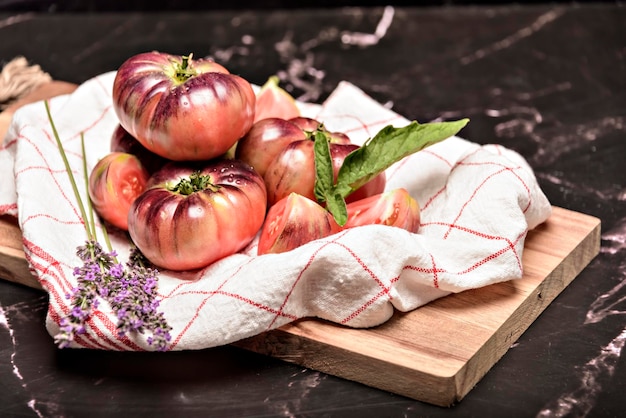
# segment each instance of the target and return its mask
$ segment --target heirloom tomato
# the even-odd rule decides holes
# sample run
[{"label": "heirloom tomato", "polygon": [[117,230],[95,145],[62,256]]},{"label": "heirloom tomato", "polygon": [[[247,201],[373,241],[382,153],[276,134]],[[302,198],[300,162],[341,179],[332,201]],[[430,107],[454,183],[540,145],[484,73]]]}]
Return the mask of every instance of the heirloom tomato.
[{"label": "heirloom tomato", "polygon": [[225,154],[250,128],[254,119],[256,97],[250,84],[244,78],[231,74],[222,66],[210,60],[200,59],[192,61],[192,56],[179,56],[156,52],[149,52],[136,55],[125,61],[118,69],[113,86],[113,106],[121,125],[147,149],[169,160],[182,161],[207,160]]},{"label": "heirloom tomato", "polygon": [[117,227],[124,230],[128,229],[128,215],[132,202],[144,191],[150,175],[137,157],[131,154],[119,152],[114,152],[107,155],[96,163],[90,174],[88,181],[88,188],[90,199],[95,210],[104,220]]},{"label": "heirloom tomato", "polygon": [[416,200],[403,188],[394,189],[356,201],[347,204],[348,219],[343,228],[350,228],[364,225],[375,224],[399,227],[414,233],[418,231],[420,223],[420,209]]},{"label": "heirloom tomato", "polygon": [[168,160],[148,150],[120,125],[118,124],[111,138],[110,150],[113,152],[122,152],[134,155],[140,160],[149,173],[153,173],[166,164]]},{"label": "heirloom tomato", "polygon": [[207,162],[194,164],[175,162],[169,163],[151,177],[146,189],[134,202],[129,213],[128,228],[132,240],[150,262],[159,267],[172,270],[190,270],[204,267],[219,259],[237,252],[251,242],[262,226],[266,212],[266,191],[262,178],[250,166],[239,160],[214,159]]},{"label": "heirloom tomato", "polygon": [[271,76],[256,95],[256,99],[255,122],[268,118],[277,118],[288,119],[300,116],[300,111],[293,97],[286,91],[279,86],[279,78],[276,76]]},{"label": "heirloom tomato", "polygon": [[235,152],[235,158],[242,160],[249,164],[263,177],[269,165],[276,155],[292,142],[305,139],[307,138],[307,133],[296,125],[284,119],[278,118],[266,118],[253,124],[251,128],[244,137],[239,140]]},{"label": "heirloom tomato", "polygon": [[[292,193],[297,193],[315,201],[314,189],[316,176],[314,150],[314,141],[308,139],[293,142],[283,149],[272,161],[265,173],[264,178],[268,194],[268,204],[271,205]],[[383,192],[386,184],[386,174],[382,172],[346,197],[346,202],[350,202]],[[355,144],[341,144],[332,142],[329,144],[335,180],[341,166],[347,155],[360,147]]]},{"label": "heirloom tomato", "polygon": [[330,143],[349,144],[351,139],[343,133],[326,131],[321,123],[314,119],[303,117],[298,117],[287,120],[280,118],[267,118],[257,121],[246,134],[236,145],[235,157],[244,161],[253,166],[258,173],[264,176],[270,163],[283,149],[293,142],[311,138],[318,129],[325,133],[329,139]]},{"label": "heirloom tomato", "polygon": [[341,227],[337,224],[331,214],[316,202],[298,194],[292,193],[270,207],[260,235],[257,251],[259,255],[271,253],[280,253],[292,250],[311,241],[329,236],[340,231]]}]

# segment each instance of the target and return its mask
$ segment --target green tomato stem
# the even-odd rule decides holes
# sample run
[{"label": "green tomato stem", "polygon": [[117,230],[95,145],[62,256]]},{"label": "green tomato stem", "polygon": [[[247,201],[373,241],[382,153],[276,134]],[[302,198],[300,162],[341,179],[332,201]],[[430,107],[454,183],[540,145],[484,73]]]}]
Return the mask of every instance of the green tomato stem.
[{"label": "green tomato stem", "polygon": [[182,63],[174,63],[174,77],[179,83],[183,83],[187,80],[197,75],[197,71],[193,67],[191,62],[193,54],[191,53],[186,56],[182,56]]},{"label": "green tomato stem", "polygon": [[212,183],[210,175],[202,175],[198,170],[187,177],[182,179],[174,186],[169,188],[170,191],[178,193],[187,196],[193,193],[203,191],[208,189],[215,192],[219,190],[219,186]]}]

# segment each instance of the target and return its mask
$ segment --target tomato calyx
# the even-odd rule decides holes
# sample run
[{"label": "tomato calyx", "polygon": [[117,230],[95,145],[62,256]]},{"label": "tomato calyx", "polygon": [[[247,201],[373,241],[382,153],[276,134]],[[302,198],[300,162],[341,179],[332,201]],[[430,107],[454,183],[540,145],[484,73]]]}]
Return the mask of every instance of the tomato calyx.
[{"label": "tomato calyx", "polygon": [[310,130],[305,128],[302,129],[306,137],[305,139],[314,142],[317,134],[321,135],[329,144],[345,144],[350,143],[350,139],[345,134],[337,132],[331,132],[325,127],[323,123],[319,123],[317,127]]},{"label": "tomato calyx", "polygon": [[208,189],[216,193],[219,190],[220,186],[212,183],[210,176],[201,174],[200,171],[195,171],[187,177],[183,178],[175,185],[168,188],[169,191],[181,194],[187,196],[197,192],[200,192]]},{"label": "tomato calyx", "polygon": [[321,123],[315,130],[307,131],[309,130],[303,130],[306,136],[306,140],[315,141],[316,134],[319,134],[323,140],[326,140],[329,144],[331,141],[331,137],[330,137],[325,129]]},{"label": "tomato calyx", "polygon": [[189,79],[197,75],[197,71],[193,67],[191,64],[193,53],[188,54],[190,55],[182,55],[182,63],[174,62],[173,65],[174,69],[174,73],[173,77],[177,82],[182,84]]}]

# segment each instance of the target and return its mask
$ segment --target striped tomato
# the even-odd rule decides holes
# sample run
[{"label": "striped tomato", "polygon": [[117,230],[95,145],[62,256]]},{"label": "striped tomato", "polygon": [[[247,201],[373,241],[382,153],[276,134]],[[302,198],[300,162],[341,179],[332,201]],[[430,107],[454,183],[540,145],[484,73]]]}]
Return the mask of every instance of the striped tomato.
[{"label": "striped tomato", "polygon": [[113,86],[113,106],[121,125],[147,149],[167,159],[177,161],[195,161],[206,160],[223,155],[249,130],[254,120],[256,97],[250,84],[244,78],[229,73],[227,69],[213,61],[202,59],[192,60],[191,56],[179,56],[156,52],[148,52],[136,55],[125,61],[118,69]]},{"label": "striped tomato", "polygon": [[239,251],[252,241],[261,227],[266,213],[266,191],[262,178],[248,165],[238,160],[216,159],[202,164],[178,163],[169,163],[151,177],[146,189],[134,202],[129,213],[128,223],[130,236],[135,244],[148,260],[158,267],[171,270],[190,270],[204,267],[215,261]]}]

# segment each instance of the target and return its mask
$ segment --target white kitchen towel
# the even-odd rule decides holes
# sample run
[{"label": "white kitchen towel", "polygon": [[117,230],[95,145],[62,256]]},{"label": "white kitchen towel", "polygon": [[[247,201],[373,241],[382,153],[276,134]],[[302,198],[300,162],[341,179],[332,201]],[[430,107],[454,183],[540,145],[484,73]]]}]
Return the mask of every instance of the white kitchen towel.
[{"label": "white kitchen towel", "polygon": [[[530,167],[519,154],[498,145],[481,146],[457,137],[453,137],[406,158],[387,170],[388,188],[406,187],[421,205],[421,225],[418,234],[391,227],[373,225],[347,230],[282,254],[256,256],[256,239],[245,251],[225,258],[197,272],[160,272],[158,292],[160,308],[172,329],[171,350],[198,349],[222,345],[272,329],[303,317],[316,317],[353,327],[372,327],[387,321],[395,310],[410,311],[447,294],[523,277],[522,253],[527,232],[550,217],[551,206],[540,189]],[[84,244],[86,238],[79,211],[42,102],[18,109],[0,151],[0,212],[17,215],[23,235],[24,249],[32,270],[50,297],[46,325],[51,335],[57,335],[60,319],[72,309],[66,295],[77,284],[71,270],[82,264],[75,254],[77,246]],[[84,133],[88,169],[109,152],[110,137],[118,121],[112,108],[111,90],[115,73],[104,73],[82,84],[74,93],[50,100],[52,115],[79,184],[83,181],[80,136]],[[331,130],[347,132],[354,142],[361,143],[387,125],[404,126],[408,120],[379,104],[349,82],[342,82],[322,105],[300,103],[303,114],[321,120]],[[117,336],[116,317],[108,305],[102,302],[73,346],[110,350],[152,350],[144,335]],[[129,244],[124,234],[113,233],[113,245],[122,260],[128,256]]]}]

